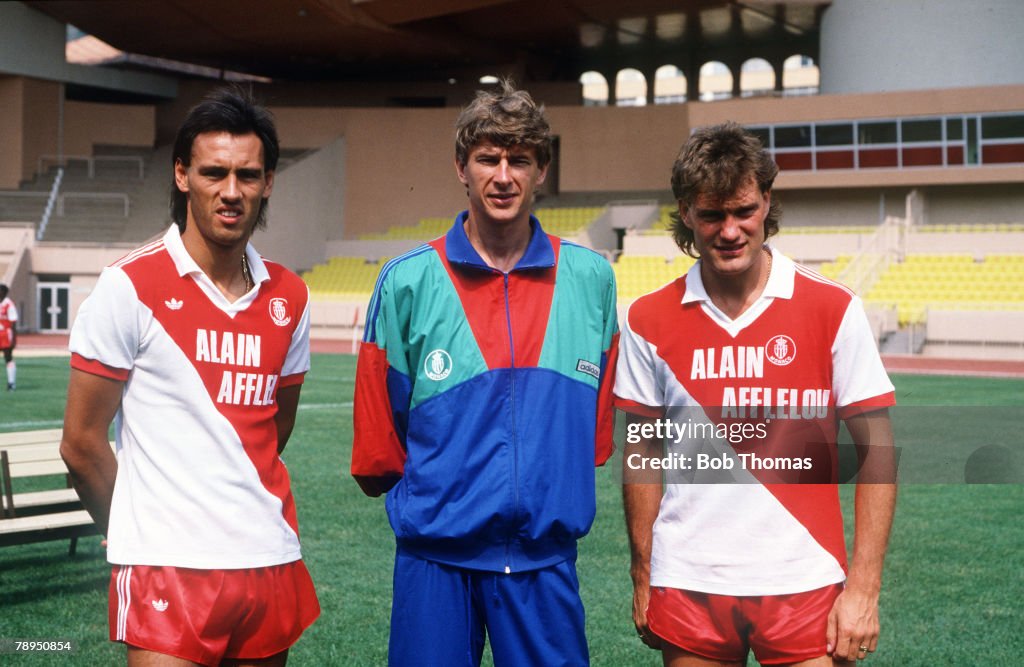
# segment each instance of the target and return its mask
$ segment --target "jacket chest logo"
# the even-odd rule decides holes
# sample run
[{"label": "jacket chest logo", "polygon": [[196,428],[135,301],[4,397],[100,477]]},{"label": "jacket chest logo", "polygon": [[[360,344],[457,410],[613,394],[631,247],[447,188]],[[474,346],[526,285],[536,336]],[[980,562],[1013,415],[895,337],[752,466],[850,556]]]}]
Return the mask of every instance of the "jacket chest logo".
[{"label": "jacket chest logo", "polygon": [[443,380],[449,376],[452,370],[453,364],[452,360],[448,352],[442,349],[436,349],[427,355],[424,364],[424,373],[430,380],[437,381]]}]

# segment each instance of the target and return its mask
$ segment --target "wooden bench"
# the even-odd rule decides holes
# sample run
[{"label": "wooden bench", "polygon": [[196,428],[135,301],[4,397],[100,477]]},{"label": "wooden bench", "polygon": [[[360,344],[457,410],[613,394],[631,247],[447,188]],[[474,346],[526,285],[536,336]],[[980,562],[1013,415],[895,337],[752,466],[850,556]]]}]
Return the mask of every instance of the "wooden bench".
[{"label": "wooden bench", "polygon": [[[0,480],[2,495],[2,511],[0,515],[0,546],[23,544],[49,540],[70,539],[69,554],[74,556],[78,537],[98,534],[98,529],[87,511],[83,509],[75,490],[71,487],[67,469],[59,453],[61,434],[60,429],[12,434],[0,434]],[[54,475],[63,476],[63,486],[51,489],[15,492],[15,481]]]}]

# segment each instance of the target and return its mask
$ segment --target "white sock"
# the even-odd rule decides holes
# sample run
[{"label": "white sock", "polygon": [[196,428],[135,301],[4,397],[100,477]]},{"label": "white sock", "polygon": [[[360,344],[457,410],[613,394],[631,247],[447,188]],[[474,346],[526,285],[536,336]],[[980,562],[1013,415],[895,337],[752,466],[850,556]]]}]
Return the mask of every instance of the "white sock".
[{"label": "white sock", "polygon": [[9,385],[16,385],[16,364],[13,360],[8,362],[6,366],[7,377]]}]

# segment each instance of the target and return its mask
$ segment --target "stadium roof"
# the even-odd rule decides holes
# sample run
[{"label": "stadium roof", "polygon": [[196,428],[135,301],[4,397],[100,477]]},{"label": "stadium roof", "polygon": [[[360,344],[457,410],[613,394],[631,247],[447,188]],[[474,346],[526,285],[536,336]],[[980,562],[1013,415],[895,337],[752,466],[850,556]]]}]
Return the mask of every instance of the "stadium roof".
[{"label": "stadium roof", "polygon": [[786,2],[712,0],[206,0],[51,0],[26,2],[31,7],[130,53],[285,80],[421,80],[511,72],[532,80],[575,80],[586,69],[611,71],[626,66],[644,68],[650,65],[696,63],[739,55],[749,58],[783,50],[816,56],[820,18],[829,0],[790,0]]}]

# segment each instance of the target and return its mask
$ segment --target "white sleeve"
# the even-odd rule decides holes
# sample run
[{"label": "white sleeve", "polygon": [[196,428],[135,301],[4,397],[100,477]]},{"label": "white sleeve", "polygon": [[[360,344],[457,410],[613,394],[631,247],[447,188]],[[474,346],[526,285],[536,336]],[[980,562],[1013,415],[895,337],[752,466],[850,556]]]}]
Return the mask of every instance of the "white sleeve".
[{"label": "white sleeve", "polygon": [[299,322],[292,336],[291,343],[281,373],[281,377],[286,377],[307,372],[310,367],[310,345],[309,341],[310,329],[310,306],[307,287],[307,298],[304,310]]},{"label": "white sleeve", "polygon": [[19,317],[18,312],[13,300],[11,300],[8,308],[7,315],[7,319],[13,324],[18,322]]},{"label": "white sleeve", "polygon": [[620,335],[615,383],[613,392],[617,400],[635,403],[646,406],[659,408],[664,407],[664,388],[659,386],[655,359],[656,355],[651,344],[633,331],[629,324],[629,317],[627,313]]},{"label": "white sleeve", "polygon": [[110,367],[129,370],[133,367],[140,345],[142,326],[140,320],[142,308],[133,284],[122,269],[108,266],[102,272],[94,289],[80,307],[71,332],[69,346],[71,352],[86,359],[96,361]]},{"label": "white sleeve", "polygon": [[833,365],[833,393],[838,407],[852,405],[892,393],[894,388],[885,370],[860,298],[855,296],[848,306],[841,323],[831,350]]}]

